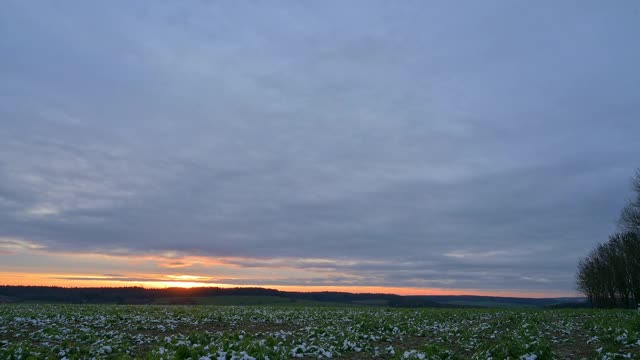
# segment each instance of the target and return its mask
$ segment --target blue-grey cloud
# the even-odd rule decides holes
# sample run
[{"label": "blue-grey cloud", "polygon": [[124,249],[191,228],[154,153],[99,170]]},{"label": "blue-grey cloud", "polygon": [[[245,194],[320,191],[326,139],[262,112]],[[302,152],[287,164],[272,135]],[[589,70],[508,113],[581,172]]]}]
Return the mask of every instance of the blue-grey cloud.
[{"label": "blue-grey cloud", "polygon": [[[399,285],[570,290],[576,260],[614,229],[618,213],[628,195],[628,180],[638,163],[640,120],[640,48],[632,36],[640,32],[640,11],[634,2],[448,3],[390,2],[254,3],[204,3],[111,2],[103,4],[76,2],[44,4],[9,1],[0,10],[0,220],[0,236],[28,240],[54,251],[102,252],[115,254],[171,251],[217,257],[361,259],[349,271],[368,285]],[[371,268],[371,261],[387,264]]]}]

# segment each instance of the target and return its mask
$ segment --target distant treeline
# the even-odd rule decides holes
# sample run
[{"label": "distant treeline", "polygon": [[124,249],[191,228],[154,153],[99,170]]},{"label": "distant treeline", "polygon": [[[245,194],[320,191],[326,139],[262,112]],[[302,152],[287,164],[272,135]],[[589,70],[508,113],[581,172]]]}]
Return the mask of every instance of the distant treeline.
[{"label": "distant treeline", "polygon": [[[480,296],[404,296],[389,294],[359,294],[339,292],[287,292],[262,288],[219,288],[213,287],[148,289],[140,287],[104,288],[73,288],[30,286],[0,286],[0,302],[99,304],[205,304],[209,303],[240,304],[252,304],[256,305],[277,303],[282,304],[314,304],[405,307],[526,307],[533,308],[556,307],[583,307],[586,303],[578,298],[548,299],[515,298]],[[230,301],[219,302],[207,300],[225,299]]]},{"label": "distant treeline", "polygon": [[586,258],[580,260],[577,273],[577,287],[587,298],[594,307],[617,307],[634,308],[638,307],[640,300],[640,169],[633,180],[633,189],[637,196],[622,210],[619,223],[621,232],[611,235],[606,243],[599,244]]},{"label": "distant treeline", "polygon": [[223,288],[211,287],[151,289],[139,287],[107,288],[73,288],[30,286],[0,286],[0,301],[4,298],[6,302],[18,302],[31,301],[71,303],[81,304],[86,303],[147,304],[157,303],[158,299],[173,299],[171,303],[182,304],[190,304],[190,299],[197,298],[224,296],[270,296],[290,299],[291,301],[302,300],[320,302],[358,304],[373,300],[384,301],[385,306],[400,307],[442,307],[443,305],[423,297],[408,297],[390,294],[360,294],[336,292],[285,292],[272,289],[258,288]]}]

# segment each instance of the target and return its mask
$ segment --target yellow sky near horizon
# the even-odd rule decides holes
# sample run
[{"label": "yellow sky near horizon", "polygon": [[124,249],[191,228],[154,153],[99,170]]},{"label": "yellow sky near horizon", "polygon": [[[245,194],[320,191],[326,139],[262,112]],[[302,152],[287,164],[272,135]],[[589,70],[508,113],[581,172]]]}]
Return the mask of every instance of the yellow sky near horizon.
[{"label": "yellow sky near horizon", "polygon": [[349,270],[351,266],[379,264],[379,261],[369,260],[301,259],[297,258],[261,259],[231,257],[219,258],[172,253],[142,254],[117,254],[56,252],[24,241],[5,241],[0,253],[0,285],[21,285],[75,287],[123,287],[136,286],[151,288],[215,286],[220,287],[258,287],[289,291],[313,292],[318,291],[331,291],[361,293],[389,293],[403,295],[475,295],[521,297],[565,297],[578,295],[569,291],[538,291],[530,289],[489,289],[452,287],[447,282],[432,278],[434,286],[413,286],[371,285],[376,279],[366,278]]},{"label": "yellow sky near horizon", "polygon": [[64,274],[32,273],[21,273],[1,272],[0,277],[0,286],[6,285],[11,286],[48,286],[71,287],[128,287],[161,288],[180,287],[184,288],[201,287],[219,287],[223,288],[246,287],[257,287],[296,292],[319,292],[323,291],[361,293],[379,293],[403,295],[468,295],[535,298],[566,297],[577,296],[576,294],[559,292],[532,292],[476,289],[413,288],[409,287],[363,286],[340,286],[288,285],[268,284],[242,285],[196,281],[192,281],[188,275],[171,275],[165,276],[165,280],[151,281],[139,281],[117,280],[104,276],[88,274],[84,276]]}]

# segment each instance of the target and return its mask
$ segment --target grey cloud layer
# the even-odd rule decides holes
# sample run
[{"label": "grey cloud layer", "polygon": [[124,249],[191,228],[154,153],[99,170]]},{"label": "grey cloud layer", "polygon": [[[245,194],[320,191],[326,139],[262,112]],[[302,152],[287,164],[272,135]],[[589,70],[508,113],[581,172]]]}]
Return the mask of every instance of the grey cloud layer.
[{"label": "grey cloud layer", "polygon": [[[48,4],[5,2],[0,18],[0,61],[0,236],[30,240],[54,250],[91,251],[111,253],[177,251],[215,256],[339,258],[419,263],[407,273],[375,270],[370,282],[403,285],[450,277],[454,287],[516,286],[508,267],[517,268],[517,278],[538,279],[536,288],[563,289],[569,287],[577,258],[614,229],[617,213],[628,194],[628,178],[639,164],[640,47],[631,40],[640,29],[636,3],[581,3],[580,8],[554,2],[438,4],[368,2],[266,5],[227,3],[177,5],[152,2]],[[475,255],[507,250],[500,257]],[[349,271],[369,276],[365,267]]]}]

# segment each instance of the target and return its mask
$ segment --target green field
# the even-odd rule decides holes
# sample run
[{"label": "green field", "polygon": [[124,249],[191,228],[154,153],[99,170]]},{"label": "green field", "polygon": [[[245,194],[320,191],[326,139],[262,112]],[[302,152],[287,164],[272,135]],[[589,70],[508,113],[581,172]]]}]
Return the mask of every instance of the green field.
[{"label": "green field", "polygon": [[628,310],[559,310],[395,309],[379,307],[322,307],[274,305],[264,306],[226,306],[212,305],[190,306],[145,305],[137,306],[109,305],[48,305],[0,304],[0,359],[198,359],[289,359],[293,358],[394,359],[589,359],[640,358],[640,312]]}]

